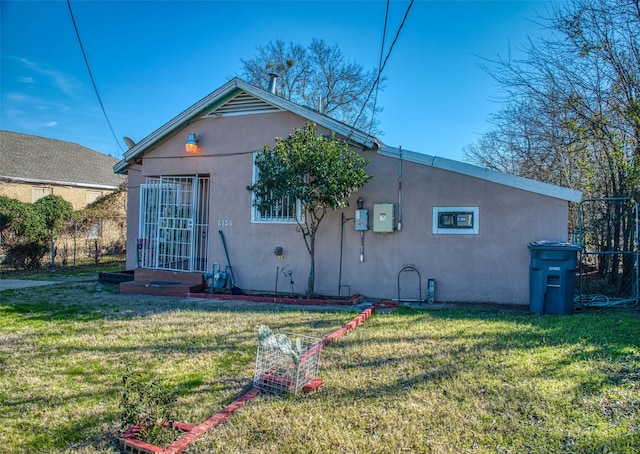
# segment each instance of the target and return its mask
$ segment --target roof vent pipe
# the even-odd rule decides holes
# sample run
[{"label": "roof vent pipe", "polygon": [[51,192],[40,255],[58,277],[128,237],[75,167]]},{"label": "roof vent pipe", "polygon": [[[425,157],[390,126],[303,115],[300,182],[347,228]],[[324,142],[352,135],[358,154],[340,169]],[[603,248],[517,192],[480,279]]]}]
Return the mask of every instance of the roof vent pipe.
[{"label": "roof vent pipe", "polygon": [[270,77],[268,89],[269,93],[276,94],[276,83],[278,76],[278,74],[274,73],[270,73],[269,75]]}]

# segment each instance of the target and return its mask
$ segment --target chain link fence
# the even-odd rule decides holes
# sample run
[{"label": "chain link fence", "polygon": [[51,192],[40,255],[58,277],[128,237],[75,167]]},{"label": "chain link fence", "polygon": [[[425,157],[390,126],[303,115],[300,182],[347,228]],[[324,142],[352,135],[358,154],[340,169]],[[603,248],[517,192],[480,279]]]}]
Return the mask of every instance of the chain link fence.
[{"label": "chain link fence", "polygon": [[630,198],[595,198],[582,201],[578,209],[578,242],[581,246],[579,265],[579,306],[600,306],[639,305],[640,271],[640,254],[639,250],[640,236],[638,203]]},{"label": "chain link fence", "polygon": [[64,229],[55,241],[52,249],[51,264],[61,266],[73,266],[90,263],[99,264],[105,256],[121,256],[126,250],[126,216],[115,216],[110,218],[95,221],[90,223],[72,222]]}]

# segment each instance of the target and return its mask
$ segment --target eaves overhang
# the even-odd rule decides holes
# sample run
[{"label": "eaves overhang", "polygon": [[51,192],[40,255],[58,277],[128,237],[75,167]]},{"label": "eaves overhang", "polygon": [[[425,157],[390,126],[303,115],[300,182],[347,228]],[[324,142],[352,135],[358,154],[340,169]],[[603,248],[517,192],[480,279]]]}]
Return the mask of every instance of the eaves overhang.
[{"label": "eaves overhang", "polygon": [[462,162],[440,157],[424,154],[402,149],[401,153],[399,148],[384,145],[377,150],[380,155],[402,159],[435,168],[449,171],[468,176],[546,196],[572,202],[579,203],[582,199],[582,193],[581,191],[504,173]]},{"label": "eaves overhang", "polygon": [[110,185],[87,183],[72,182],[68,181],[51,180],[9,176],[0,175],[0,181],[4,181],[8,183],[46,184],[51,185],[73,187],[78,187],[92,189],[117,190],[118,186],[116,185]]},{"label": "eaves overhang", "polygon": [[124,158],[113,167],[116,174],[126,174],[131,161],[141,157],[148,151],[195,120],[208,115],[240,93],[245,92],[270,105],[280,110],[288,111],[332,131],[352,144],[357,144],[366,149],[378,149],[379,143],[375,137],[353,128],[346,124],[306,107],[299,105],[267,91],[249,84],[241,79],[234,78],[178,115],[125,152]]}]

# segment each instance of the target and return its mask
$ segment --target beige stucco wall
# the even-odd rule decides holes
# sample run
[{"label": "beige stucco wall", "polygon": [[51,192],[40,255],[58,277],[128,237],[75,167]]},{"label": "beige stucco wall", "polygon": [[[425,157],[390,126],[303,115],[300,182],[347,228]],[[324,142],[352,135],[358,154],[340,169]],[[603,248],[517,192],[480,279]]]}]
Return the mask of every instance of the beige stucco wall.
[{"label": "beige stucco wall", "polygon": [[20,202],[29,203],[34,202],[34,191],[43,190],[50,191],[51,194],[57,195],[70,202],[75,210],[83,208],[89,203],[98,197],[113,192],[112,190],[67,186],[51,184],[27,183],[5,182],[0,180],[0,195],[19,200]]},{"label": "beige stucco wall", "polygon": [[[61,231],[56,239],[56,248],[55,263],[66,265],[71,265],[81,260],[95,259],[97,245],[100,256],[107,254],[120,254],[126,247],[126,230],[127,220],[123,208],[126,198],[126,194],[121,194],[122,202],[114,210],[110,217],[99,222],[98,237],[94,236],[96,232],[91,225],[77,225],[79,226],[69,225],[67,230]],[[84,208],[99,197],[113,192],[112,190],[58,185],[29,183],[18,183],[2,181],[0,185],[0,194],[26,203],[34,202],[34,190],[46,189],[52,194],[57,195],[70,202],[74,210],[79,210]],[[47,255],[45,262],[49,260]]]},{"label": "beige stucco wall", "polygon": [[[405,161],[403,165],[402,202],[402,230],[387,234],[375,233],[370,230],[364,233],[364,262],[360,262],[360,233],[355,231],[352,219],[344,222],[341,283],[346,287],[339,289],[342,212],[346,219],[353,218],[356,198],[362,196],[372,224],[373,203],[394,202],[396,217],[398,210],[398,161],[366,150],[363,155],[371,160],[368,172],[376,177],[353,197],[350,208],[329,214],[321,224],[316,246],[316,293],[329,295],[357,293],[376,298],[398,298],[398,274],[405,264],[414,266],[421,275],[422,299],[426,296],[427,279],[435,279],[437,302],[491,302],[509,304],[528,304],[528,242],[538,240],[565,240],[567,236],[568,214],[567,202],[470,177]],[[302,293],[306,287],[309,265],[309,256],[295,225],[251,223],[251,195],[246,189],[252,179],[252,152],[274,142],[276,136],[286,137],[296,127],[304,126],[304,120],[289,113],[272,113],[200,120],[181,131],[144,156],[141,164],[132,164],[129,169],[128,244],[136,244],[138,225],[139,186],[147,176],[200,174],[211,176],[210,196],[209,263],[217,262],[224,266],[225,260],[219,241],[218,229],[224,232],[237,285],[243,288],[273,292],[278,271],[285,267],[293,270],[294,291]],[[433,235],[432,230],[432,210],[434,206],[479,206],[479,235]],[[417,275],[403,273],[402,278],[403,298],[416,294],[418,289]],[[189,132],[197,132],[200,156],[185,155],[184,142]],[[127,268],[136,268],[137,251],[131,246],[127,251]],[[280,273],[278,277],[278,291],[290,290],[289,281]],[[284,249],[284,258],[280,259],[272,252],[277,245]]]}]

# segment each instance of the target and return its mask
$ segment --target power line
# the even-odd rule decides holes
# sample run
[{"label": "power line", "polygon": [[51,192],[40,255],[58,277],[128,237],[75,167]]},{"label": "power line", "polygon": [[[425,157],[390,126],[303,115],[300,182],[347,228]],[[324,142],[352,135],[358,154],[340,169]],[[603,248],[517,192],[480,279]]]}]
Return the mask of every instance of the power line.
[{"label": "power line", "polygon": [[[386,5],[385,17],[382,38],[378,68],[382,67],[382,62],[384,50],[386,34],[388,19],[389,12],[390,0],[387,0]],[[370,126],[369,127],[369,133],[370,135],[373,128],[379,88],[379,83],[376,83],[376,89],[373,104]]]},{"label": "power line", "polygon": [[68,10],[69,8],[70,15],[85,63],[87,69],[96,95],[107,123],[114,138],[117,145],[121,152],[123,152],[113,128],[107,114],[101,98],[99,94],[98,89],[93,76],[81,39],[71,7],[70,0],[67,0]]},{"label": "power line", "polygon": [[353,123],[351,128],[351,132],[347,139],[350,139],[351,135],[355,129],[355,126],[359,120],[374,90],[379,84],[382,72],[385,66],[399,37],[401,31],[405,24],[406,20],[414,2],[414,0],[411,0],[404,15],[403,19],[398,29],[384,61],[380,67],[375,81],[370,90],[362,106],[358,115]]}]

